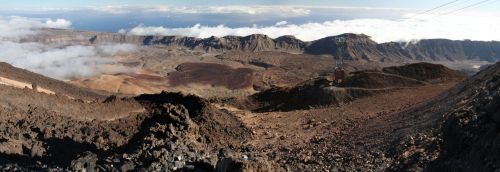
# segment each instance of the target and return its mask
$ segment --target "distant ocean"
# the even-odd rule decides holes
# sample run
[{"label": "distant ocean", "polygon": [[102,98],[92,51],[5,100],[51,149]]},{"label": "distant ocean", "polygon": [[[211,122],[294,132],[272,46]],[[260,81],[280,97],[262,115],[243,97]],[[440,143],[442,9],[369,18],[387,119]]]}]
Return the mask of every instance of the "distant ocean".
[{"label": "distant ocean", "polygon": [[[197,24],[208,26],[224,25],[230,27],[250,27],[254,25],[263,26],[271,26],[280,21],[282,21],[271,17],[267,19],[241,19],[248,16],[237,16],[233,15],[231,16],[220,14],[207,14],[203,15],[187,14],[166,15],[166,14],[161,15],[143,14],[123,14],[119,15],[107,14],[87,14],[79,12],[57,13],[4,13],[0,12],[0,16],[18,16],[32,18],[38,18],[43,19],[47,18],[56,19],[65,19],[71,21],[73,29],[106,32],[116,32],[121,29],[130,29],[140,25],[149,26],[161,26],[170,28],[191,27]],[[305,21],[313,21],[309,19],[296,18],[289,20],[301,23]]]},{"label": "distant ocean", "polygon": [[313,22],[319,22],[330,21],[338,19],[352,19],[362,17],[392,17],[397,16],[391,13],[358,13],[338,11],[313,11],[310,15],[302,16],[257,15],[241,14],[234,13],[230,14],[221,14],[211,13],[204,14],[152,13],[147,13],[135,12],[124,14],[116,14],[91,11],[4,11],[0,11],[0,16],[16,16],[45,19],[45,18],[70,20],[72,23],[72,28],[79,30],[86,30],[106,32],[116,32],[121,29],[130,29],[140,25],[149,26],[161,26],[170,28],[189,27],[199,24],[206,26],[215,26],[222,25],[233,28],[238,27],[251,27],[255,25],[260,26],[271,26],[281,21],[286,21],[290,24],[301,24]]}]

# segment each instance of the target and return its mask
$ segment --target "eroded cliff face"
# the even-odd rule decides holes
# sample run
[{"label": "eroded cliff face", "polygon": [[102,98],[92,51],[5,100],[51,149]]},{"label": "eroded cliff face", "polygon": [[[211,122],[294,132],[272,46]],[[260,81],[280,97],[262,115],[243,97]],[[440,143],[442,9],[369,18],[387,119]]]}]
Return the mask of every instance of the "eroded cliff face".
[{"label": "eroded cliff face", "polygon": [[284,51],[301,52],[307,44],[293,37],[289,36],[280,37],[276,39],[273,39],[265,35],[257,34],[247,36],[243,37],[235,36],[215,37],[211,37],[203,39],[190,37],[168,36],[146,36],[143,41],[144,45],[156,45],[177,46],[186,47],[192,49],[203,50],[211,52],[216,51],[239,51],[250,52],[273,51]]},{"label": "eroded cliff face", "polygon": [[417,43],[413,44],[409,44],[406,49],[410,58],[417,60],[433,60],[437,61],[439,60],[443,61],[476,60],[480,60],[492,62],[498,61],[500,58],[500,42],[493,41],[489,42],[479,41],[457,41],[442,39],[431,39],[427,40],[422,40]]},{"label": "eroded cliff face", "polygon": [[[500,42],[493,41],[489,42],[481,41],[458,41],[443,39],[435,39],[421,40],[415,43],[397,42],[391,42],[378,44],[365,35],[347,34],[329,37],[314,41],[305,48],[305,53],[321,55],[322,54],[332,54],[336,56],[342,56],[346,59],[351,60],[382,61],[389,61],[393,62],[410,60],[423,61],[452,61],[475,60],[494,62],[500,60]],[[345,37],[347,41],[347,48],[343,51],[344,55],[337,52],[338,43],[334,40],[339,37]]]}]

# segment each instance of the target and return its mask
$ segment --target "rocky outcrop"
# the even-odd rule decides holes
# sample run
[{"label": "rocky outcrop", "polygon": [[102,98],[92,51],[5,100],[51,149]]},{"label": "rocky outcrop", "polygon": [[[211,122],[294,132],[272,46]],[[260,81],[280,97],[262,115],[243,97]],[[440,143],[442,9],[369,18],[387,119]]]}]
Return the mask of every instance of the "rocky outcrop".
[{"label": "rocky outcrop", "polygon": [[292,50],[302,50],[310,43],[304,42],[302,41],[293,36],[289,35],[285,35],[274,39],[277,45],[277,47],[280,47],[281,49]]},{"label": "rocky outcrop", "polygon": [[[219,110],[211,105],[207,100],[195,96],[164,92],[160,94],[146,94],[132,98],[142,105],[145,111],[137,114],[114,120],[102,120],[98,118],[91,120],[79,120],[72,117],[59,115],[67,111],[50,112],[34,103],[29,111],[0,104],[0,136],[0,170],[5,171],[213,171],[218,163],[229,157],[219,153],[219,149],[237,149],[232,145],[236,145],[250,137],[250,131],[233,115]],[[249,165],[258,163],[259,155],[245,155],[246,159],[239,159],[238,161]],[[104,104],[108,104],[130,98],[118,99],[112,96]],[[236,157],[244,157],[235,152]],[[63,105],[71,106],[69,103]]]},{"label": "rocky outcrop", "polygon": [[103,33],[96,33],[87,36],[88,40],[91,44],[101,43],[105,43],[109,42],[114,43],[125,43],[141,45],[141,44],[145,44],[145,38],[141,36],[137,36],[121,34]]},{"label": "rocky outcrop", "polygon": [[[340,56],[347,60],[363,60],[372,61],[379,60],[383,56],[377,49],[377,44],[375,41],[371,40],[369,36],[361,34],[362,35],[350,34],[344,34],[336,36],[328,37],[311,42],[311,43],[305,50],[306,53],[319,55],[324,54],[330,54],[336,56]],[[341,37],[346,38],[346,43],[347,45],[343,51],[344,52],[338,52],[339,43],[335,39]]]}]

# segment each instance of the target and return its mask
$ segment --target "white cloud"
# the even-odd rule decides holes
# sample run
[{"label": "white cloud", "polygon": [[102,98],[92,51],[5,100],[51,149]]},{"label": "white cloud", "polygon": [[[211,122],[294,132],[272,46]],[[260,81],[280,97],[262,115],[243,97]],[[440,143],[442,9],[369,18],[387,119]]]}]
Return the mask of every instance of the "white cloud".
[{"label": "white cloud", "polygon": [[219,7],[209,7],[204,11],[207,13],[222,13],[220,14],[228,13],[239,13],[255,15],[267,14],[271,14],[289,16],[305,16],[310,14],[311,10],[306,8],[290,6],[279,6],[281,7],[275,6],[223,6]]},{"label": "white cloud", "polygon": [[[459,40],[463,39],[482,40],[500,40],[500,34],[497,33],[500,29],[500,13],[465,13],[458,15],[441,16],[441,17],[423,15],[416,19],[398,21],[383,19],[364,19],[342,20],[327,21],[322,23],[309,23],[298,25],[279,22],[273,26],[260,26],[231,28],[223,25],[215,26],[202,26],[198,24],[192,27],[180,28],[153,27],[140,25],[127,31],[129,34],[142,35],[175,35],[205,38],[212,36],[216,36],[220,37],[229,35],[242,36],[259,33],[268,35],[273,38],[285,35],[292,35],[304,41],[310,41],[330,36],[346,33],[362,33],[371,36],[376,42],[403,41],[408,41],[416,39],[420,39],[443,38]],[[412,13],[407,16],[414,16]]]},{"label": "white cloud", "polygon": [[71,22],[67,20],[63,19],[58,19],[54,20],[50,19],[36,19],[21,17],[14,16],[8,17],[0,17],[0,38],[18,38],[38,33],[37,32],[37,29],[44,28],[55,28],[66,29],[71,27]]},{"label": "white cloud", "polygon": [[276,26],[280,26],[288,24],[288,22],[286,21],[282,21],[278,22],[274,25]]},{"label": "white cloud", "polygon": [[45,26],[49,28],[53,28],[66,29],[70,28],[72,24],[72,22],[64,19],[56,19],[58,20],[47,19],[46,23],[45,21]]},{"label": "white cloud", "polygon": [[58,79],[69,79],[74,77],[91,76],[106,73],[114,73],[129,72],[134,69],[121,65],[113,56],[119,53],[136,51],[138,47],[134,45],[126,44],[107,44],[87,46],[81,45],[76,45],[66,46],[45,44],[33,42],[19,42],[23,37],[32,36],[43,32],[40,28],[68,28],[72,25],[70,21],[62,19],[36,19],[20,17],[0,17],[0,61],[9,63],[15,66]]},{"label": "white cloud", "polygon": [[377,10],[394,11],[404,11],[417,10],[415,9],[405,8],[401,8],[383,7],[378,7],[360,6],[295,6],[298,7],[313,9],[328,9],[332,10],[337,9],[341,9],[360,10]]},{"label": "white cloud", "polygon": [[19,37],[19,36],[32,34],[35,32],[31,29],[34,27],[39,27],[43,24],[42,23],[34,21],[29,20],[25,18],[19,17],[10,17],[8,18],[0,17],[0,37],[5,38]]},{"label": "white cloud", "polygon": [[291,17],[296,16],[303,16],[308,15],[312,12],[308,7],[288,6],[194,6],[190,7],[184,6],[173,6],[159,5],[157,6],[100,6],[90,7],[90,11],[91,10],[113,14],[123,14],[135,12],[153,12],[166,13],[189,14],[237,14],[260,15],[266,15],[270,14],[282,16],[287,16]]},{"label": "white cloud", "polygon": [[120,53],[126,53],[135,51],[139,48],[135,45],[131,44],[103,44],[98,47],[99,50],[105,54],[110,55],[112,55]]},{"label": "white cloud", "polygon": [[134,69],[120,65],[118,61],[111,57],[119,52],[129,52],[134,51],[138,48],[134,45],[122,44],[91,46],[85,46],[79,45],[69,46],[62,48],[51,48],[39,43],[21,43],[6,41],[4,41],[0,43],[0,49],[3,49],[0,53],[0,61],[6,62],[14,66],[26,69],[41,74],[58,79],[70,79],[76,77],[86,77],[106,73],[117,73],[130,72]]},{"label": "white cloud", "polygon": [[124,34],[128,33],[127,32],[127,30],[125,29],[119,29],[117,33]]},{"label": "white cloud", "polygon": [[91,9],[92,10],[100,12],[108,13],[113,14],[124,14],[129,13],[133,11],[135,11],[135,9],[131,7],[127,6],[98,6],[94,7],[90,7]]},{"label": "white cloud", "polygon": [[352,6],[319,6],[297,5],[237,5],[215,6],[179,6],[157,5],[132,6],[128,5],[108,5],[104,6],[93,6],[73,8],[49,8],[45,7],[26,9],[14,9],[17,11],[22,11],[24,10],[29,11],[48,12],[61,11],[65,12],[72,11],[88,11],[88,10],[113,14],[123,14],[141,12],[179,13],[184,14],[226,14],[235,13],[256,15],[257,14],[267,14],[300,16],[309,15],[312,11],[321,9],[334,11],[337,10],[373,10],[396,11],[405,11],[414,10],[416,9],[400,8],[388,8],[374,7]]}]

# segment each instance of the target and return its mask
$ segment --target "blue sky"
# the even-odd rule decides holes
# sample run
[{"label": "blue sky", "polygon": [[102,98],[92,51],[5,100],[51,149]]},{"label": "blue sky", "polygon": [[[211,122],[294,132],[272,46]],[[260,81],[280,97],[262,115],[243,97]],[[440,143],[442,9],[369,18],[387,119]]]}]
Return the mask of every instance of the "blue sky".
[{"label": "blue sky", "polygon": [[[494,37],[500,29],[500,0],[423,0],[415,1],[393,0],[243,0],[94,0],[0,0],[0,17],[17,16],[41,20],[58,19],[66,20],[65,24],[71,23],[70,28],[80,30],[87,30],[109,32],[120,32],[144,35],[150,34],[173,35],[171,34],[199,37],[233,35],[242,35],[256,33],[268,34],[276,37],[285,34],[291,34],[309,40],[346,32],[368,34],[380,42],[430,38],[466,39],[481,40],[500,40],[499,36]],[[423,15],[417,14],[444,4],[448,5]],[[476,3],[482,3],[472,8],[465,8]]]},{"label": "blue sky", "polygon": [[[438,0],[424,0],[414,1],[392,0],[78,0],[80,1],[72,0],[0,0],[2,4],[2,8],[28,8],[51,7],[77,7],[90,6],[113,5],[163,5],[186,6],[202,6],[225,5],[309,5],[332,6],[354,6],[375,7],[398,8],[412,8],[421,9],[430,8],[452,1]],[[482,10],[490,10],[499,9],[500,3],[493,3],[493,5],[486,5],[478,8]]]},{"label": "blue sky", "polygon": [[425,0],[418,3],[406,1],[394,0],[377,1],[371,0],[359,0],[355,1],[341,0],[293,0],[295,1],[287,0],[218,0],[185,0],[181,1],[175,0],[106,0],[87,0],[83,1],[53,0],[46,0],[42,1],[38,0],[18,0],[14,1],[10,0],[2,0],[2,6],[9,7],[73,7],[93,5],[156,5],[160,4],[165,5],[189,5],[187,6],[196,5],[331,5],[354,6],[366,6],[389,7],[422,7],[434,4],[439,1]]}]

